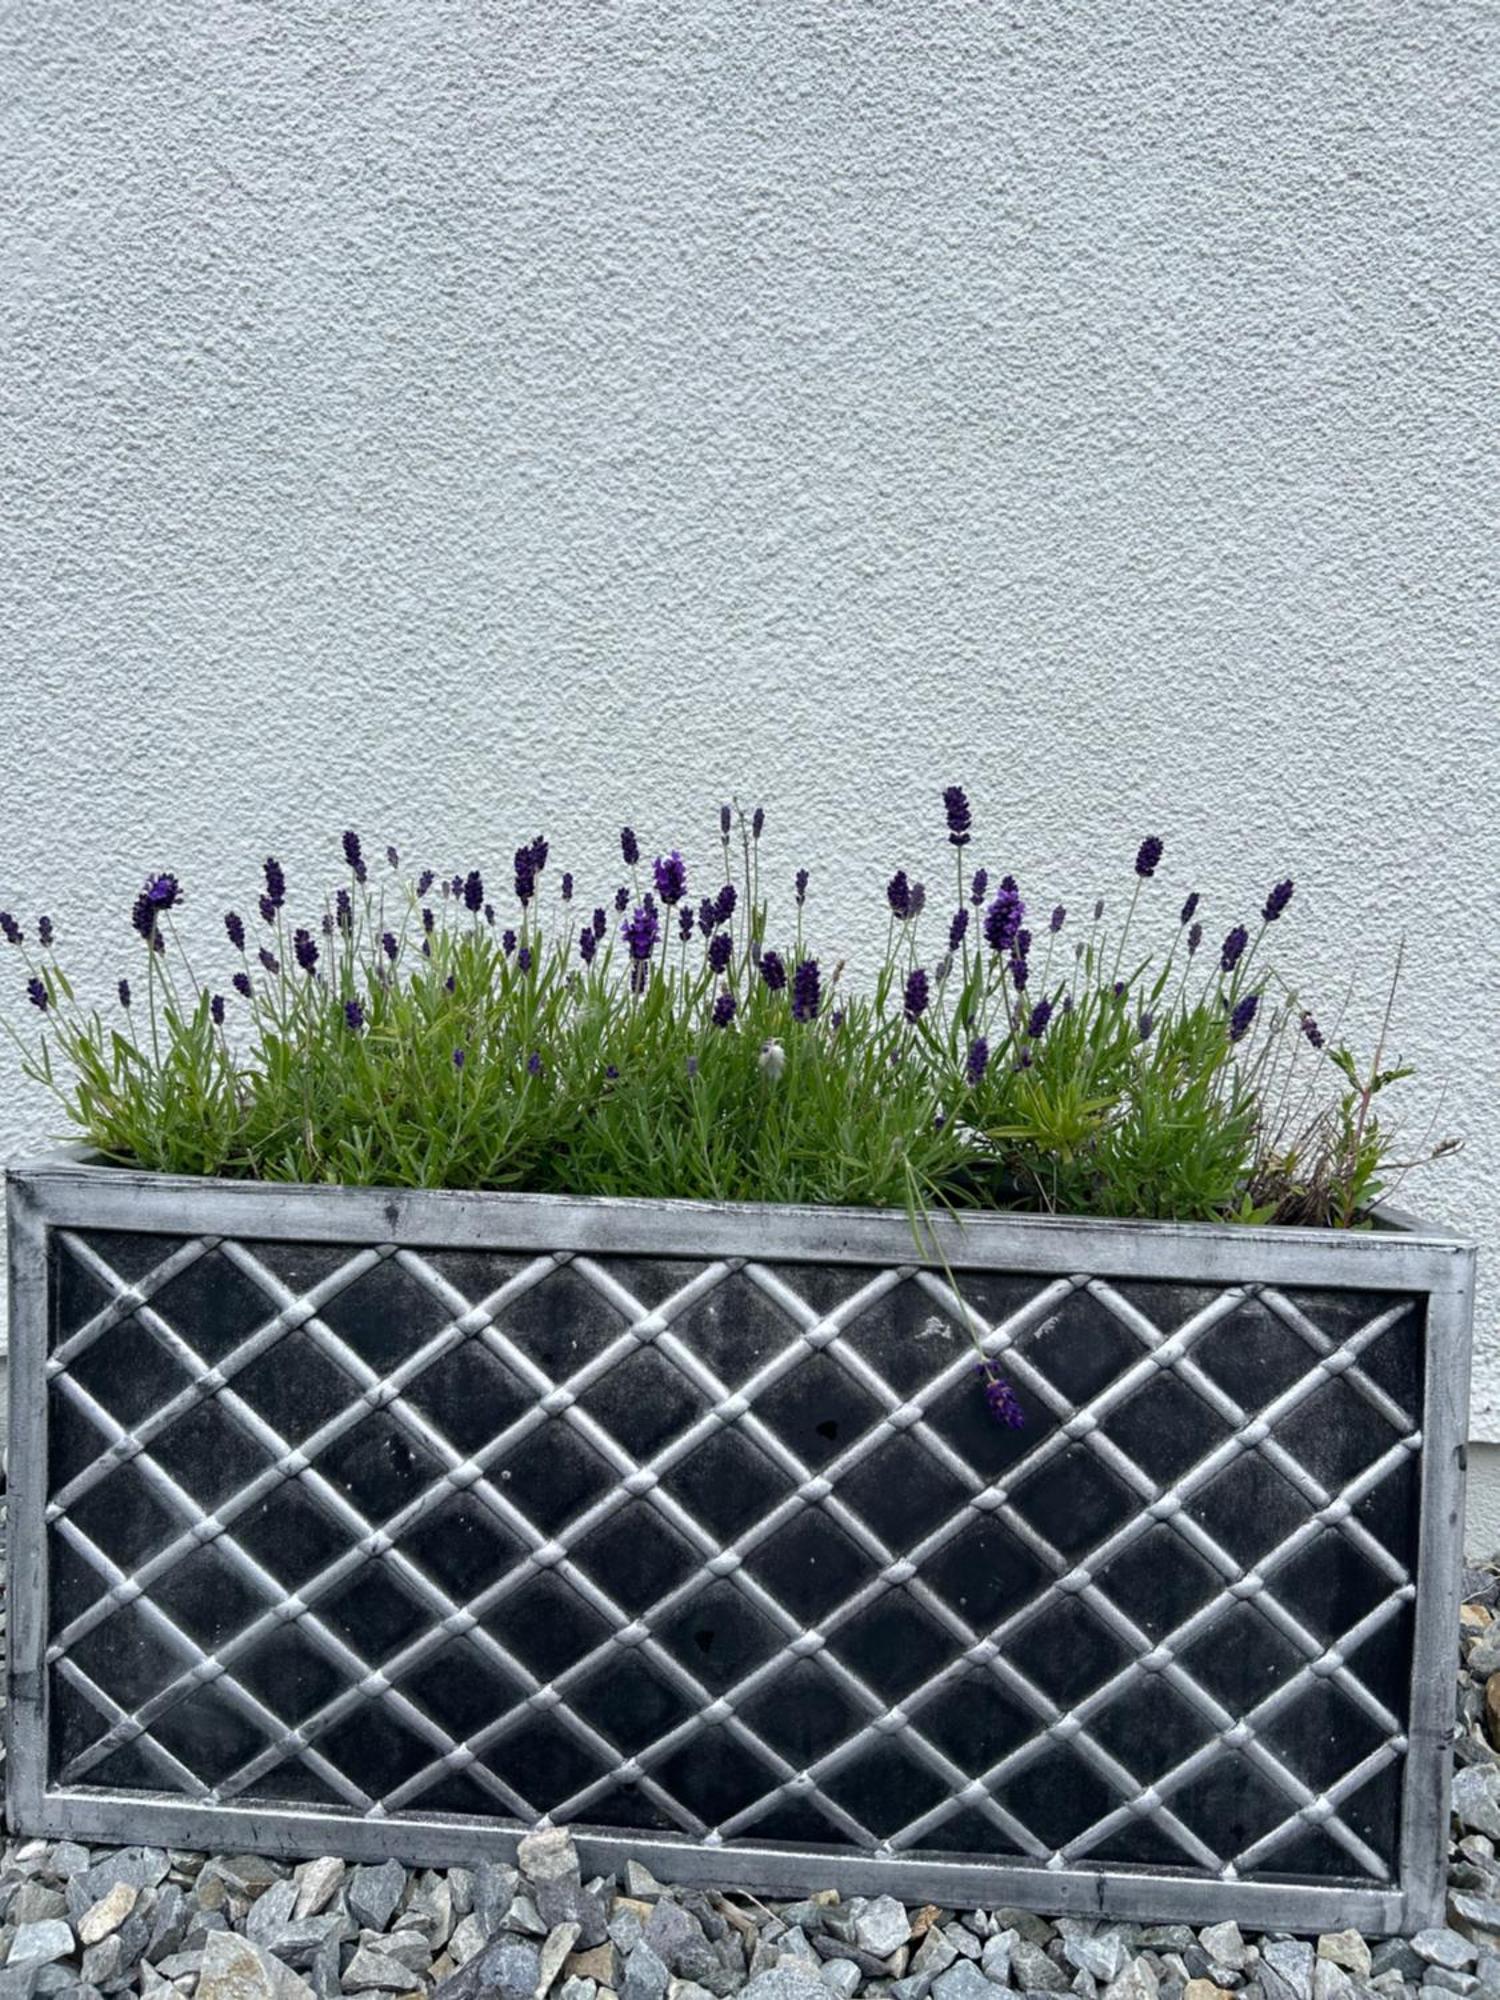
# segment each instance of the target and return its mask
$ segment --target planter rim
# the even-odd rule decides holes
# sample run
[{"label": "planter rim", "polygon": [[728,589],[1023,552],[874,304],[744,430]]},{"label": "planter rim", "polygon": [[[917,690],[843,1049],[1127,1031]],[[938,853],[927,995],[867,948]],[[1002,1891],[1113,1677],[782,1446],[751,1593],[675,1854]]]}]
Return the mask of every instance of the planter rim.
[{"label": "planter rim", "polygon": [[[846,1219],[853,1225],[909,1225],[906,1209],[848,1204],[783,1203],[562,1193],[549,1191],[432,1188],[390,1183],[313,1183],[177,1173],[112,1164],[84,1145],[64,1145],[5,1164],[6,1185],[24,1189],[38,1182],[61,1182],[82,1187],[152,1187],[183,1195],[205,1196],[210,1190],[266,1202],[337,1201],[345,1207],[360,1203],[386,1210],[415,1203],[472,1208],[500,1220],[510,1210],[562,1216],[575,1212],[606,1210],[622,1219],[670,1214],[707,1220]],[[934,1212],[931,1218],[943,1234],[961,1237],[968,1228],[1005,1229],[1059,1239],[1087,1232],[1121,1230],[1160,1242],[1176,1239],[1204,1243],[1333,1245],[1425,1248],[1473,1254],[1478,1239],[1390,1203],[1375,1206],[1376,1230],[1342,1230],[1326,1226],[1168,1220],[975,1208]],[[391,1215],[392,1230],[402,1225]]]}]

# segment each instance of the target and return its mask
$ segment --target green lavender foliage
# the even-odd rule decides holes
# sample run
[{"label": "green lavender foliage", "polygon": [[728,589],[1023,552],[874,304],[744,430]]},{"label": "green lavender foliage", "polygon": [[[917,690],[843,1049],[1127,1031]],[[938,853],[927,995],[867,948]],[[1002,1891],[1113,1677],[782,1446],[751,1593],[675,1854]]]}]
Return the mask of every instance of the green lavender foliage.
[{"label": "green lavender foliage", "polygon": [[[723,964],[712,965],[704,925],[680,935],[680,903],[664,908],[641,864],[632,866],[627,924],[613,907],[594,946],[592,910],[554,889],[541,843],[517,853],[518,890],[531,856],[530,891],[507,919],[479,901],[478,876],[432,886],[395,866],[368,873],[354,837],[352,866],[300,948],[282,906],[242,926],[248,937],[217,993],[195,979],[176,933],[176,878],[151,877],[137,904],[130,1000],[105,1012],[79,1002],[56,955],[0,912],[0,928],[25,961],[38,1035],[10,1025],[28,1073],[56,1093],[74,1130],[106,1159],[171,1172],[289,1181],[906,1207],[909,1213],[984,1207],[1099,1216],[1359,1224],[1397,1171],[1391,1139],[1372,1109],[1376,1094],[1408,1073],[1330,1046],[1263,964],[1269,914],[1231,971],[1173,913],[1161,924],[1153,866],[1138,873],[1125,922],[1113,933],[1101,916],[994,950],[966,866],[967,837],[953,842],[958,899],[972,919],[955,950],[945,950],[953,906],[922,892],[903,913],[893,885],[888,951],[869,992],[853,992],[810,953],[799,895],[793,923],[774,935],[760,883],[760,820],[726,812],[720,865],[701,889],[735,885],[735,912],[710,926]],[[816,1005],[805,967],[818,965]]]}]

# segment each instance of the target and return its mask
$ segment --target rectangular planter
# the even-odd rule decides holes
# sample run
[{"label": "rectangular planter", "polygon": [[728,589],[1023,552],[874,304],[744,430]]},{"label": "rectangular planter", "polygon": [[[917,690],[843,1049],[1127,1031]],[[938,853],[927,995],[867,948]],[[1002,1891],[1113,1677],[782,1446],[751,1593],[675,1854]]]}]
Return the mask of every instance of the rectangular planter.
[{"label": "rectangular planter", "polygon": [[[797,1894],[825,1884],[945,1903],[1385,1933],[1438,1920],[1442,1905],[1473,1248],[1402,1217],[1360,1234],[977,1216],[939,1230],[948,1267],[918,1262],[905,1216],[871,1211],[276,1186],[161,1177],[59,1156],[9,1175],[12,1286],[10,1826],[21,1833],[449,1864],[507,1851],[539,1817],[575,1824],[587,1865],[635,1854],[667,1876]],[[988,1412],[964,1321],[1020,1393],[1028,1423],[1010,1430]]]}]

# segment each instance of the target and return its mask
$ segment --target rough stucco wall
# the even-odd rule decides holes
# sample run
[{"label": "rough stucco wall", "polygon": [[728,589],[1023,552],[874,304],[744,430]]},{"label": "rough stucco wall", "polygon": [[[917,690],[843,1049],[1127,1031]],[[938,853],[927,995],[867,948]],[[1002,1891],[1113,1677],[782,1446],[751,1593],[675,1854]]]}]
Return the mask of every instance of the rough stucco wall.
[{"label": "rough stucco wall", "polygon": [[[262,4],[262,0],[15,1],[0,11],[5,366],[0,371],[0,632],[6,820],[0,901],[51,909],[96,991],[112,990],[130,895],[147,865],[181,869],[204,943],[268,846],[305,882],[347,822],[451,864],[501,856],[536,826],[607,883],[613,830],[628,815],[649,839],[703,830],[729,788],[768,803],[781,869],[814,862],[827,932],[869,946],[843,895],[873,900],[893,863],[939,868],[936,790],[969,782],[995,859],[1049,901],[1121,886],[1143,830],[1168,836],[1167,905],[1202,885],[1216,925],[1252,911],[1281,872],[1299,879],[1282,953],[1323,1005],[1356,972],[1355,1027],[1370,1030],[1400,933],[1410,936],[1398,1044],[1422,1069],[1410,1121],[1466,1132],[1469,1150],[1407,1196],[1485,1244],[1476,1434],[1500,1439],[1495,1114],[1499,727],[1494,697],[1499,19],[1459,0],[1244,7],[1241,0],[968,7],[871,4]],[[6,1055],[0,1151],[36,1143],[53,1120]]]}]

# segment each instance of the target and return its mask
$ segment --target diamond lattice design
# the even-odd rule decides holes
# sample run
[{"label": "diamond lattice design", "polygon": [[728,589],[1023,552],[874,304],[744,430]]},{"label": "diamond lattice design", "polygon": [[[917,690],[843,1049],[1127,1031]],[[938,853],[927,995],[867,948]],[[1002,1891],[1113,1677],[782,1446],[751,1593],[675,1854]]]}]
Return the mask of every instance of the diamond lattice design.
[{"label": "diamond lattice design", "polygon": [[[57,1785],[175,1793],[208,1806],[286,1800],[374,1818],[411,1810],[668,1830],[706,1841],[807,1841],[867,1853],[1171,1866],[1209,1874],[1391,1882],[1396,1876],[1414,1574],[1423,1318],[1417,1297],[974,1274],[959,1285],[903,1267],[480,1253],[141,1236],[54,1231],[49,1403],[50,1765]],[[991,1421],[973,1377],[974,1344],[1004,1366],[1029,1416],[1020,1432]]]}]

